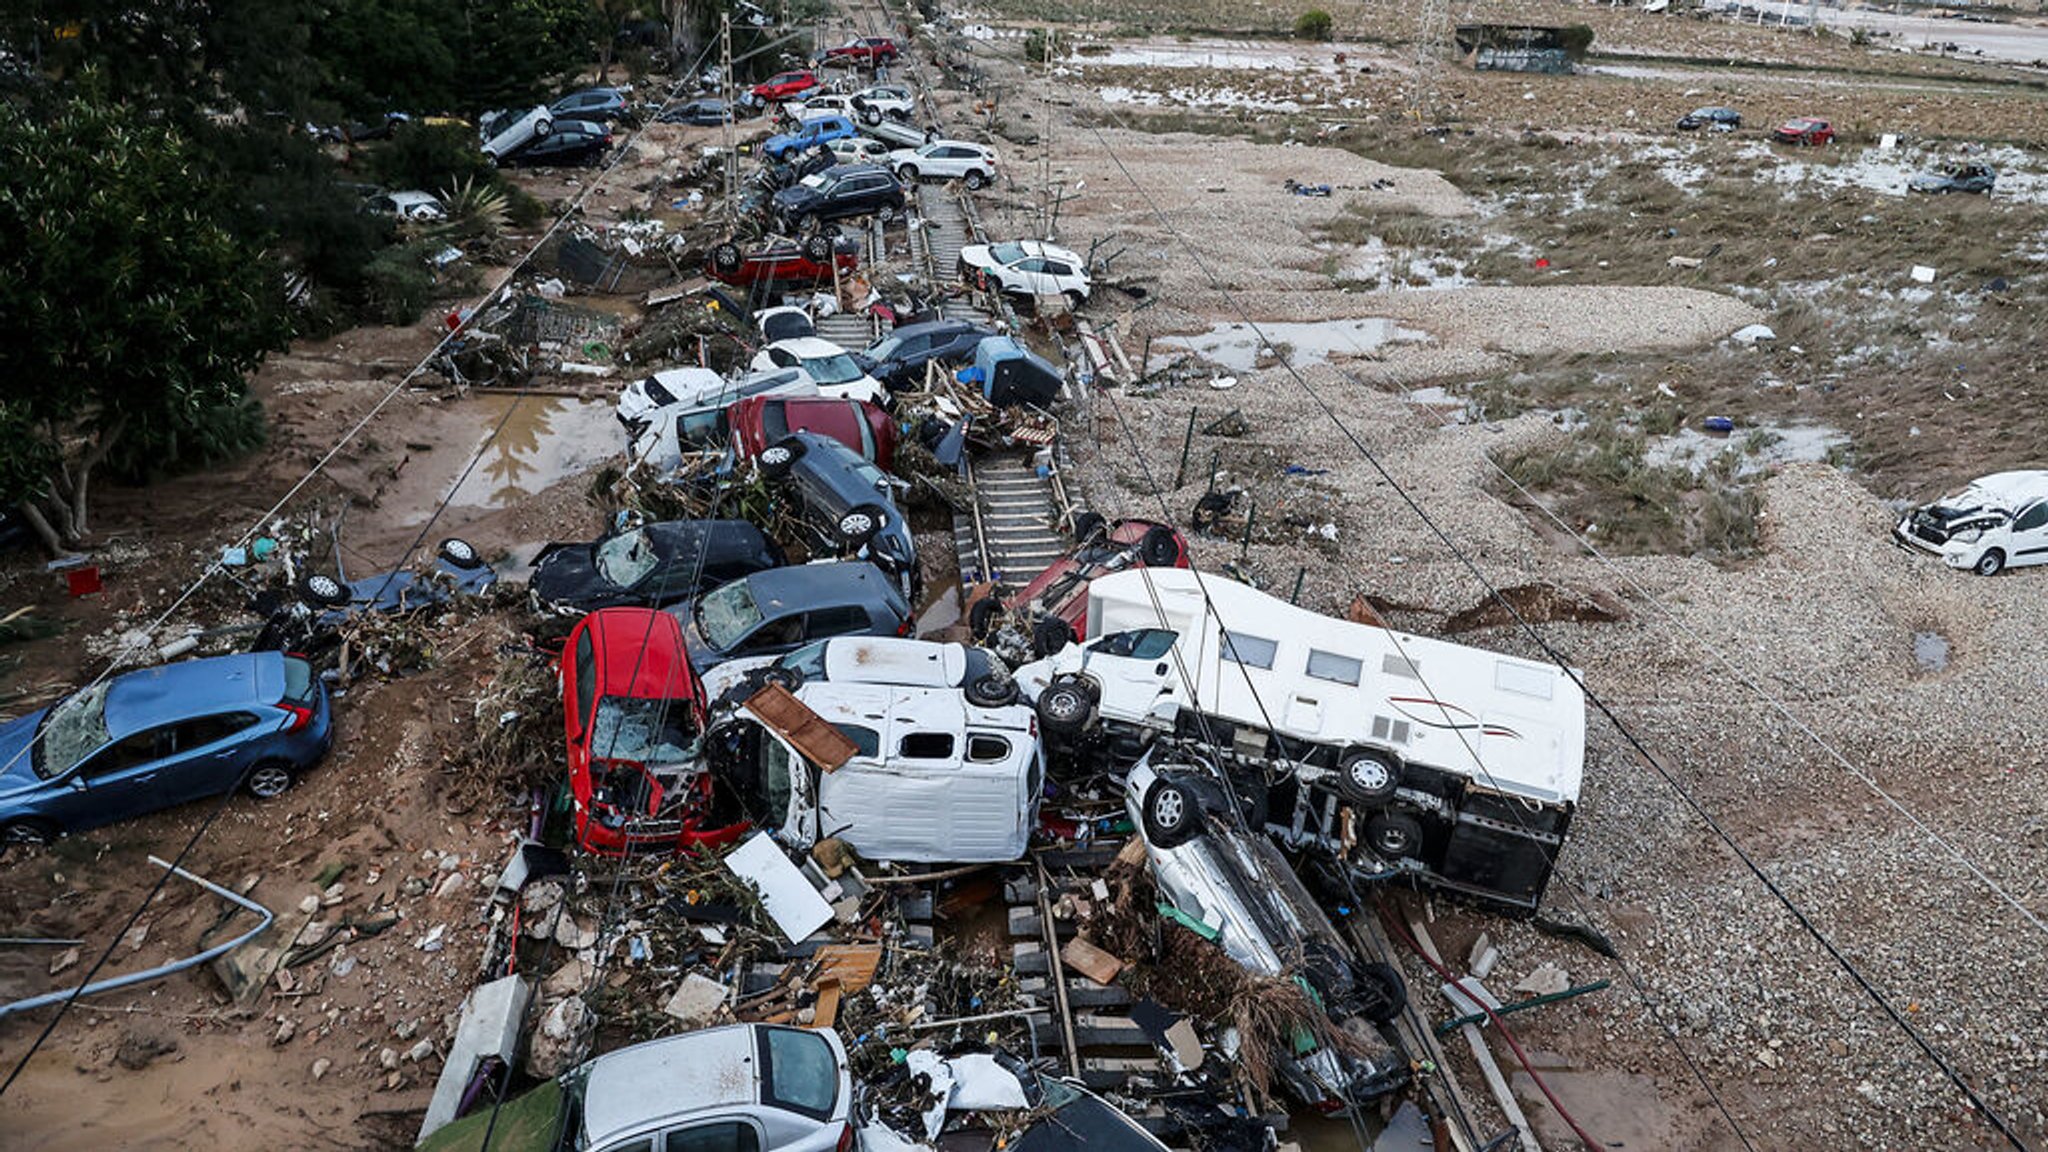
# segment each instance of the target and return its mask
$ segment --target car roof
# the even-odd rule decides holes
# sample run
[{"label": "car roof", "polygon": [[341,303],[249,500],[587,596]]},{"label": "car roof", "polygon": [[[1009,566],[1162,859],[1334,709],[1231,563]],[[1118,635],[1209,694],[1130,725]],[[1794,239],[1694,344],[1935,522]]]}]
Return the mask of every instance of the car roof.
[{"label": "car roof", "polygon": [[889,684],[907,686],[950,687],[959,685],[966,674],[967,652],[964,645],[894,637],[850,636],[828,639],[824,652],[825,679],[836,682]]},{"label": "car roof", "polygon": [[439,203],[439,198],[431,193],[418,190],[408,190],[383,193],[396,204]]},{"label": "car roof", "polygon": [[814,359],[837,355],[846,354],[847,350],[832,341],[816,336],[789,338],[773,342],[765,346],[762,351],[783,350],[804,359]]},{"label": "car roof", "polygon": [[[881,731],[891,737],[905,730],[946,730],[963,733],[970,723],[979,729],[992,729],[1029,734],[1036,720],[1031,706],[1020,703],[988,708],[970,703],[959,688],[849,682],[828,679],[807,681],[795,691],[800,701],[829,722],[843,722]],[[1029,755],[1029,741],[1020,741],[1011,753]],[[885,739],[884,747],[894,746],[895,739]],[[1009,758],[989,763],[1005,764]]]},{"label": "car roof", "polygon": [[872,563],[857,560],[793,565],[763,570],[744,577],[763,616],[773,618],[807,608],[835,604],[884,602],[900,613],[907,612],[907,603],[891,578]]},{"label": "car roof", "polygon": [[196,659],[126,673],[110,681],[104,713],[110,735],[115,739],[157,726],[239,708],[273,705],[281,698],[285,683],[282,653],[272,651]]},{"label": "car roof", "polygon": [[599,1056],[586,1065],[583,1106],[584,1146],[600,1146],[650,1123],[757,1102],[759,1087],[755,1025],[741,1024],[698,1031],[638,1044]]},{"label": "car roof", "polygon": [[[1068,249],[1040,240],[1025,239],[1013,242],[1029,256],[1034,257],[1050,257],[1079,265],[1083,262],[1078,254]],[[987,245],[990,249],[1003,246],[1003,241]]]},{"label": "car roof", "polygon": [[2038,499],[2048,498],[2048,471],[2036,470],[2020,470],[1988,475],[1972,482],[1965,493],[1974,492],[1989,501],[2014,509]]},{"label": "car roof", "polygon": [[613,607],[591,613],[578,622],[564,651],[572,657],[580,633],[591,633],[598,661],[597,684],[606,695],[651,699],[695,699],[698,695],[697,682],[687,662],[680,622],[671,614],[638,607]]}]

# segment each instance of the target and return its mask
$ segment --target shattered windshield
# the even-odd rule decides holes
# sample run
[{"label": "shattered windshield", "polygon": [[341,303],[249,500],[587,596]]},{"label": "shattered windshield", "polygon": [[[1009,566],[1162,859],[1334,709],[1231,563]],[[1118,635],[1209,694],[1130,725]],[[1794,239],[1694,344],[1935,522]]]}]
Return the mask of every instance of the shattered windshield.
[{"label": "shattered windshield", "polygon": [[644,529],[635,529],[601,542],[596,550],[595,562],[600,575],[617,586],[630,587],[646,577],[658,563],[659,556],[652,539]]},{"label": "shattered windshield", "polygon": [[842,352],[828,356],[804,360],[804,368],[818,385],[834,385],[854,382],[864,374],[858,364],[847,354]]},{"label": "shattered windshield", "polygon": [[1012,242],[995,245],[991,250],[991,255],[999,264],[1010,265],[1027,258],[1027,254],[1021,244]]},{"label": "shattered windshield", "polygon": [[735,581],[706,594],[699,602],[696,611],[697,622],[706,642],[719,651],[728,651],[764,620],[745,581]]},{"label": "shattered windshield", "polygon": [[639,762],[650,767],[677,765],[698,758],[699,748],[689,703],[679,700],[616,697],[606,696],[597,703],[593,720],[590,749],[593,755],[605,759]]},{"label": "shattered windshield", "polygon": [[105,706],[110,684],[102,682],[72,696],[55,706],[43,723],[39,751],[34,766],[40,776],[50,778],[63,773],[95,751],[109,743],[111,738],[105,719]]}]

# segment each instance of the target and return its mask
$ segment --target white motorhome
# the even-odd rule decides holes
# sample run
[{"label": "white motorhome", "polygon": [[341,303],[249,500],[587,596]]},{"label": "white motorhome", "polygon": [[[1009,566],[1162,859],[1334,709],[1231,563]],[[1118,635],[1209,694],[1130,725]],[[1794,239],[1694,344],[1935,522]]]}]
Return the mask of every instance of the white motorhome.
[{"label": "white motorhome", "polygon": [[736,793],[749,818],[794,848],[807,849],[829,836],[842,839],[865,859],[910,862],[1006,862],[1022,858],[1036,824],[1045,780],[1045,759],[1032,709],[1022,704],[978,707],[959,689],[821,681],[799,685],[792,694],[807,710],[852,742],[852,756],[828,771],[806,757],[792,731],[778,727],[751,701],[715,726],[710,739],[723,781]]},{"label": "white motorhome", "polygon": [[[1295,845],[1345,852],[1355,842],[1388,868],[1426,868],[1438,883],[1528,907],[1541,893],[1579,794],[1585,751],[1585,696],[1576,682],[1555,666],[1313,613],[1228,579],[1184,569],[1147,568],[1100,576],[1089,588],[1088,639],[1018,670],[1016,679],[1052,737],[1105,736],[1128,754],[1159,737],[1199,742],[1220,758],[1284,770],[1261,804],[1268,829]],[[1363,819],[1364,827],[1350,830],[1343,808]]]}]

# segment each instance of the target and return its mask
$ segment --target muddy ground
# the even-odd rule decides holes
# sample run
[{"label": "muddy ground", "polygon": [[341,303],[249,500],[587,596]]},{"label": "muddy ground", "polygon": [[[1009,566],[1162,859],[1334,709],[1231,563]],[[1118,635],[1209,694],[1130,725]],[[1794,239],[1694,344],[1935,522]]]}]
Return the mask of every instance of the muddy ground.
[{"label": "muddy ground", "polygon": [[[1040,169],[1081,193],[1060,211],[1061,239],[1116,254],[1110,273],[1148,296],[1104,292],[1088,313],[1153,367],[1186,358],[1144,394],[1097,393],[1067,424],[1088,499],[1099,509],[1186,521],[1212,454],[1258,512],[1253,541],[1200,539],[1197,554],[1329,612],[1374,596],[1402,627],[1539,657],[1535,641],[1489,614],[1486,583],[1507,590],[1656,758],[1649,766],[1610,724],[1595,722],[1585,798],[1550,906],[1615,938],[1618,964],[1506,920],[1436,903],[1434,931],[1453,957],[1485,930],[1513,980],[1545,960],[1612,989],[1517,1022],[1547,1079],[1602,1141],[1676,1150],[1738,1148],[1711,1088],[1757,1148],[1975,1148],[1997,1141],[1703,821],[1703,810],[2033,1143],[2047,1139],[2042,929],[1958,863],[1966,859],[2037,917],[2044,913],[2038,735],[2044,728],[2037,578],[1963,579],[1887,546],[1892,499],[2027,462],[2048,429],[2035,339],[2048,226],[2034,188],[2048,134],[2038,76],[1776,32],[1555,2],[1515,6],[1533,19],[1593,23],[1603,57],[1571,79],[1440,71],[1427,119],[1417,119],[1408,18],[1376,5],[1336,6],[1338,46],[1275,43],[1293,9],[1173,3],[991,8],[961,14],[1007,33],[969,46],[984,91],[946,97],[948,123],[988,130],[1011,168],[986,200],[994,229],[1036,233]],[[397,924],[309,967],[309,982],[235,1014],[209,973],[80,1004],[0,1103],[9,1147],[403,1146],[439,1064],[408,1056],[421,1037],[437,1040],[475,974],[480,894],[526,815],[473,771],[477,700],[519,624],[512,614],[451,623],[428,670],[355,685],[339,703],[337,753],[274,804],[231,803],[188,864],[284,913],[322,893],[314,878],[345,864],[325,920],[401,913]],[[263,454],[210,474],[105,493],[97,509],[106,592],[72,601],[36,557],[8,558],[0,588],[63,634],[11,647],[4,685],[22,709],[98,672],[113,636],[148,620],[394,386],[440,336],[433,316],[410,328],[353,331],[274,358],[256,383],[275,425]],[[477,460],[428,535],[462,534],[513,562],[542,540],[590,535],[600,519],[588,472],[617,439],[602,383],[593,402],[403,388],[286,511],[341,508],[351,573],[389,565]],[[0,864],[0,935],[77,936],[88,964],[154,882],[146,855],[174,856],[209,811],[197,804]],[[667,182],[714,133],[659,129],[583,205],[592,224],[668,209]],[[2016,195],[1923,204],[1896,192],[1906,170],[1968,144],[1996,146]],[[218,905],[172,880],[113,963],[136,967],[189,953]],[[1817,107],[1844,127],[1846,148],[1788,156],[1754,142],[1755,127]],[[1024,72],[1016,20],[1064,19],[1108,49]],[[1751,139],[1680,139],[1665,126],[1689,107],[1726,101],[1750,113]],[[0,971],[9,998],[77,978],[59,948],[10,953]],[[1241,437],[1197,435],[1185,484],[1169,487],[1191,411],[1204,423],[1235,407],[1250,427]],[[1656,451],[1734,454],[1694,482],[1642,469]],[[242,593],[216,581],[174,619],[204,623],[235,611]],[[0,1022],[0,1061],[18,1060],[46,1017]],[[1720,412],[1744,425],[1730,441],[1666,444]],[[529,175],[544,201],[575,197],[589,174]],[[1464,558],[1428,531],[1378,468],[1411,492]],[[1758,321],[1780,334],[1755,350],[1725,337]],[[1734,500],[1739,524],[1708,532],[1708,512]],[[1330,198],[1291,196],[1288,179],[1334,186]],[[1315,396],[1372,452],[1363,459]],[[1523,1092],[1556,1147],[1556,1120]]]}]

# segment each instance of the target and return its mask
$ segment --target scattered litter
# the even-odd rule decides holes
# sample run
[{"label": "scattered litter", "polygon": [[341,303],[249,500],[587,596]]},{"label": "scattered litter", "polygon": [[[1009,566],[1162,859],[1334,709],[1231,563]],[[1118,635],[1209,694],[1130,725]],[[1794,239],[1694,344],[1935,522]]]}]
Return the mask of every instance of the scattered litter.
[{"label": "scattered litter", "polygon": [[1752,346],[1763,341],[1771,341],[1777,339],[1774,330],[1764,324],[1751,324],[1735,331],[1729,338],[1738,343]]},{"label": "scattered litter", "polygon": [[1922,284],[1931,284],[1935,282],[1937,275],[1937,271],[1934,267],[1921,265],[1913,265],[1910,271],[1910,277],[1914,282]]}]

